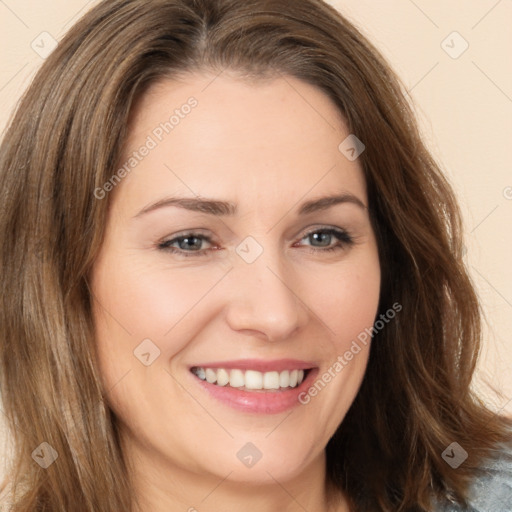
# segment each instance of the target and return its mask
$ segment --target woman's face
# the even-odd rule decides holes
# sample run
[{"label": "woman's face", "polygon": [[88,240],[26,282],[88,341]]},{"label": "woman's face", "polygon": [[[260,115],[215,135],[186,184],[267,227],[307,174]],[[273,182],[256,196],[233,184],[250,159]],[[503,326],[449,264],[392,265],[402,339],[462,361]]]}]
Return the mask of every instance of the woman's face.
[{"label": "woman's face", "polygon": [[153,467],[210,476],[248,482],[282,482],[315,468],[321,472],[324,464],[324,448],[353,402],[364,374],[370,345],[361,342],[361,335],[374,324],[380,290],[380,271],[376,241],[369,219],[365,182],[360,164],[350,148],[349,134],[334,104],[317,88],[290,77],[250,85],[232,77],[190,74],[186,81],[157,83],[142,97],[132,115],[128,141],[115,178],[94,194],[102,201],[107,192],[113,194],[105,239],[91,276],[100,370],[112,409],[119,419],[124,443],[141,466],[150,460]]}]

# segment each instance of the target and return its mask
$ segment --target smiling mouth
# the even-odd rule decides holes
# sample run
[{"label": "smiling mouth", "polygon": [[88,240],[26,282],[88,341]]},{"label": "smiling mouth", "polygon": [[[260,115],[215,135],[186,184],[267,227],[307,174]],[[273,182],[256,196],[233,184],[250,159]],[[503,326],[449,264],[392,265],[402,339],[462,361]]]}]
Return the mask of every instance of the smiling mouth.
[{"label": "smiling mouth", "polygon": [[275,391],[280,391],[289,390],[297,387],[302,383],[309,373],[310,369],[300,369],[277,371],[262,372],[254,370],[215,368],[192,367],[190,370],[196,377],[211,384],[221,387],[229,387],[238,389],[242,391]]}]

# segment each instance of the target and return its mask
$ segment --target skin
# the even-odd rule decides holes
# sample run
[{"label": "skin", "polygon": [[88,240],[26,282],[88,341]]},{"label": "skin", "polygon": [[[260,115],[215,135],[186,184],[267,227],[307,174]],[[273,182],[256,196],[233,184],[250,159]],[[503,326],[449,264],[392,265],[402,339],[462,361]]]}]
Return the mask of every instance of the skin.
[{"label": "skin", "polygon": [[[188,75],[182,80],[158,82],[141,98],[133,112],[124,158],[139,148],[156,127],[193,95],[199,103],[110,193],[112,202],[103,244],[91,274],[100,369],[111,406],[120,421],[122,442],[142,511],[155,512],[194,511],[348,511],[343,494],[330,494],[326,488],[325,447],[357,394],[367,363],[369,345],[363,348],[311,402],[280,414],[257,414],[238,411],[208,396],[187,368],[201,362],[250,358],[267,359],[294,358],[314,362],[322,375],[347,350],[360,332],[374,324],[380,288],[380,270],[376,241],[366,209],[348,201],[301,217],[296,213],[303,202],[336,193],[350,193],[368,207],[364,176],[358,160],[349,161],[337,148],[350,133],[333,102],[319,89],[288,76],[250,84],[226,73],[216,77],[208,73]],[[136,216],[144,208],[168,196],[216,198],[238,204],[238,214],[219,216],[168,206]],[[327,226],[346,230],[354,241],[330,252],[309,234]],[[189,229],[209,237],[213,241],[192,241],[193,248],[175,241],[174,247],[192,255],[188,258],[157,248],[161,240],[171,240]],[[248,235],[254,238],[264,251],[253,263],[246,263],[235,250]],[[134,350],[147,337],[160,349],[160,355],[147,367],[134,356]],[[235,455],[249,441],[262,453],[262,458],[249,469]],[[337,237],[327,236],[327,246],[337,246]],[[194,243],[207,252],[202,256],[193,253]]]}]

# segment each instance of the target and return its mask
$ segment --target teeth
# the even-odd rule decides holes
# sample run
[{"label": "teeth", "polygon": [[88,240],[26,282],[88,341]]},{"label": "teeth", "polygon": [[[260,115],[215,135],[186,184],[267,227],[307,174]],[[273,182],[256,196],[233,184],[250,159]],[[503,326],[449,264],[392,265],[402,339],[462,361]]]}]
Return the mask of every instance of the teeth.
[{"label": "teeth", "polygon": [[245,385],[246,389],[263,389],[263,374],[260,372],[251,370],[247,370],[245,374]]},{"label": "teeth", "polygon": [[207,382],[211,383],[215,383],[217,380],[217,372],[211,369],[207,368],[205,371],[206,379]]},{"label": "teeth", "polygon": [[217,376],[216,381],[217,385],[222,386],[229,384],[230,378],[230,377],[227,371],[223,369],[219,369],[217,372]]},{"label": "teeth", "polygon": [[266,389],[279,389],[280,386],[279,381],[279,372],[275,371],[271,372],[266,372],[263,376],[263,387]]},{"label": "teeth", "polygon": [[216,369],[196,367],[191,371],[202,380],[205,380],[209,383],[221,386],[228,386],[238,388],[244,388],[247,390],[277,390],[283,388],[296,387],[302,383],[305,374],[304,370],[297,370],[277,372],[278,371],[262,372],[251,370],[244,371],[237,369],[227,370],[222,368]]},{"label": "teeth", "polygon": [[232,387],[242,387],[245,385],[245,381],[243,371],[239,370],[234,369],[236,370],[231,370],[230,375],[229,385]]}]

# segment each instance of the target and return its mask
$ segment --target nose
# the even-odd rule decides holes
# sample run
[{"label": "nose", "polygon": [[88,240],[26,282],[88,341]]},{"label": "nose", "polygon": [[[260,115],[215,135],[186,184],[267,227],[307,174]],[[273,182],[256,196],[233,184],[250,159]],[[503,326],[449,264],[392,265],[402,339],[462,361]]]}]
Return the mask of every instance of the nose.
[{"label": "nose", "polygon": [[244,261],[238,260],[231,274],[229,285],[231,289],[229,303],[227,307],[227,321],[231,328],[236,331],[270,341],[276,341],[288,339],[301,327],[307,322],[308,312],[297,288],[298,279],[293,274],[293,269],[283,261],[281,256],[270,257],[267,250],[260,258],[249,264]]}]

